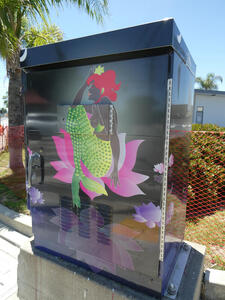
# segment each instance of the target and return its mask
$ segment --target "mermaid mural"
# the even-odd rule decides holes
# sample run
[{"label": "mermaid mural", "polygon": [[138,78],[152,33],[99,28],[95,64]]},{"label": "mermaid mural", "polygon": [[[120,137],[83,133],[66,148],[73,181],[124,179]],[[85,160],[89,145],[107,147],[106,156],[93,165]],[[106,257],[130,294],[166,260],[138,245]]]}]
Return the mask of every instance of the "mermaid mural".
[{"label": "mermaid mural", "polygon": [[[117,114],[112,102],[117,101],[117,93],[121,87],[121,83],[116,83],[116,75],[115,71],[111,70],[104,71],[104,67],[98,66],[89,76],[76,95],[72,105],[69,109],[66,122],[66,131],[62,129],[59,131],[64,134],[64,139],[56,136],[53,136],[57,152],[61,161],[50,162],[57,172],[54,177],[59,180],[67,183],[71,183],[73,204],[75,206],[80,207],[80,198],[79,194],[80,188],[89,196],[91,200],[100,195],[108,195],[105,184],[115,193],[124,197],[128,197],[143,193],[137,185],[138,184],[148,179],[149,177],[132,171],[136,161],[136,157],[139,146],[144,140],[137,140],[131,141],[125,144],[125,133],[118,134],[117,129]],[[93,104],[82,105],[82,98],[87,88],[88,90],[88,99]]]},{"label": "mermaid mural", "polygon": [[[70,257],[88,264],[93,271],[97,272],[104,270],[113,274],[121,274],[118,269],[134,271],[136,267],[139,273],[139,256],[142,252],[149,251],[158,238],[162,215],[160,207],[145,197],[138,197],[134,200],[140,202],[130,210],[124,219],[120,218],[118,223],[114,223],[112,205],[107,205],[102,197],[96,198],[102,195],[108,196],[109,191],[121,197],[131,197],[137,195],[145,195],[138,185],[147,180],[148,176],[132,171],[136,163],[138,150],[143,140],[132,140],[126,143],[126,133],[118,133],[118,126],[117,113],[113,103],[121,100],[119,93],[123,85],[118,81],[114,70],[104,70],[103,66],[99,66],[87,76],[84,83],[80,88],[67,112],[65,130],[60,128],[61,136],[52,136],[59,160],[49,162],[56,171],[54,178],[71,186],[72,200],[70,195],[60,195],[60,206],[51,208],[51,214],[40,207],[45,205],[45,195],[35,187],[28,187],[28,192],[31,203],[31,210],[37,245],[43,239],[45,247],[54,250],[54,242],[57,250],[60,244],[60,253],[67,255],[69,248]],[[58,228],[58,239],[54,241],[55,234],[49,244],[44,233],[43,228],[49,227],[49,222]],[[166,224],[170,223],[173,216],[174,206],[172,202],[168,207],[166,217]],[[82,190],[90,200],[96,199],[96,203],[92,204],[86,199],[81,204],[80,194]],[[165,171],[162,163],[154,166],[154,171],[161,175]],[[33,152],[28,148],[29,156]],[[173,156],[169,164],[173,165]]]}]

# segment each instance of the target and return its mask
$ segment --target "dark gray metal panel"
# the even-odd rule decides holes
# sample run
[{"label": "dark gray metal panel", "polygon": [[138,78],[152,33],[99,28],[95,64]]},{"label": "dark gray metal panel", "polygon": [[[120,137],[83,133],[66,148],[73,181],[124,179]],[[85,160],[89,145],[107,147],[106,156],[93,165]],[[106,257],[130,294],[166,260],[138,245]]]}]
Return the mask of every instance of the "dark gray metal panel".
[{"label": "dark gray metal panel", "polygon": [[172,45],[172,35],[174,19],[170,19],[168,20],[155,22],[147,24],[114,31],[76,39],[61,42],[39,47],[32,48],[28,49],[26,59],[21,63],[21,67],[24,68],[43,65],[91,58],[95,57],[99,57],[125,53],[141,51],[149,49],[158,48]]},{"label": "dark gray metal panel", "polygon": [[173,42],[172,40],[173,47],[176,51],[180,57],[186,65],[190,70],[195,77],[196,66],[193,59],[181,34],[175,22],[173,24]]},{"label": "dark gray metal panel", "polygon": [[[168,73],[168,55],[160,55],[160,56],[140,58],[102,64],[106,70],[114,70],[116,75],[116,84],[121,83],[120,88],[117,92],[117,101],[108,103],[105,99],[97,105],[89,99],[88,91],[84,92],[81,103],[88,112],[98,109],[105,113],[98,116],[104,118],[106,132],[103,139],[107,140],[109,135],[107,109],[111,104],[117,115],[117,132],[125,134],[126,145],[140,143],[136,151],[136,158],[131,174],[140,174],[146,177],[145,181],[140,179],[137,187],[142,192],[127,197],[119,195],[107,186],[107,196],[103,195],[96,197],[92,202],[84,192],[80,191],[81,207],[81,212],[72,206],[71,185],[60,181],[55,178],[56,170],[52,167],[51,162],[60,160],[52,136],[63,139],[64,135],[60,132],[60,128],[65,129],[68,111],[75,98],[76,93],[90,75],[90,69],[96,66],[83,66],[54,70],[31,72],[27,75],[26,108],[26,126],[29,148],[34,152],[41,153],[44,160],[44,179],[41,185],[41,168],[34,169],[33,185],[43,194],[44,205],[31,204],[33,223],[36,245],[87,263],[96,269],[99,265],[99,258],[93,246],[96,241],[92,240],[91,247],[85,239],[93,237],[93,227],[96,223],[95,218],[90,216],[91,214],[103,216],[108,238],[101,238],[101,231],[97,235],[101,242],[107,243],[116,234],[122,237],[125,248],[120,250],[122,255],[120,260],[116,248],[103,247],[101,257],[103,264],[103,269],[109,271],[104,265],[111,266],[113,274],[128,281],[160,293],[161,289],[161,280],[158,276],[159,259],[159,225],[152,229],[134,220],[135,208],[144,204],[148,205],[152,203],[155,207],[160,207],[161,189],[161,184],[155,176],[154,165],[163,161],[163,153],[166,101],[166,88]],[[80,216],[84,210],[89,215],[85,215],[86,223],[77,233],[72,220]],[[127,180],[127,194],[135,185],[129,185],[132,179],[121,177],[120,186]],[[60,240],[61,229],[65,230],[71,226],[74,231],[66,233],[65,239]],[[112,262],[107,265],[104,261],[104,255],[111,257]],[[124,268],[117,264],[125,264]],[[53,222],[62,222],[57,225]],[[51,238],[45,239],[48,234]]]}]

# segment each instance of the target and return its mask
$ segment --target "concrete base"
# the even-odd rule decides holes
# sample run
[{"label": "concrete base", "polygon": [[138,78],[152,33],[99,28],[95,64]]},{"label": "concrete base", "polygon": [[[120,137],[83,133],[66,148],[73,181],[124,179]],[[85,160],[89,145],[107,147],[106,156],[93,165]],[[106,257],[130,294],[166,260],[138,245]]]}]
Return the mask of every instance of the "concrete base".
[{"label": "concrete base", "polygon": [[176,300],[196,300],[200,299],[201,294],[202,290],[202,283],[204,271],[204,261],[206,248],[202,245],[200,245],[196,243],[185,241],[188,244],[192,247],[189,257],[187,265],[184,272],[179,290],[177,296]]},{"label": "concrete base", "polygon": [[[156,298],[143,294],[104,277],[70,263],[51,255],[38,250],[33,247],[33,242],[29,242],[21,248],[18,260],[18,297],[22,300],[54,300],[59,299],[68,300],[75,299],[80,300],[84,299],[93,300],[120,300],[135,299],[152,300]],[[190,256],[190,260],[185,271],[178,294],[176,299],[183,300],[199,299],[203,272],[204,248],[200,248],[200,252],[192,247]]]},{"label": "concrete base", "polygon": [[207,269],[205,272],[204,282],[203,297],[204,300],[225,300],[225,271],[211,269]]}]

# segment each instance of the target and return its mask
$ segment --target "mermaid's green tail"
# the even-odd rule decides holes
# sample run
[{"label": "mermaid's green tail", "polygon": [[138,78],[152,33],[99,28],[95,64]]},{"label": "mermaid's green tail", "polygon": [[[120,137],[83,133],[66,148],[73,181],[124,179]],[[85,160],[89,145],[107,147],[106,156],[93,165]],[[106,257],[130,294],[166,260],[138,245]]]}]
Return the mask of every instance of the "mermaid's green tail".
[{"label": "mermaid's green tail", "polygon": [[108,195],[107,192],[103,186],[97,182],[89,178],[84,175],[80,176],[77,176],[75,172],[74,172],[72,180],[72,193],[73,205],[79,207],[80,209],[80,198],[79,194],[80,182],[82,182],[83,186],[88,190],[94,192],[98,194],[103,194],[107,196]]},{"label": "mermaid's green tail", "polygon": [[72,192],[73,206],[76,206],[80,208],[81,205],[80,204],[79,187],[80,181],[80,177],[75,174],[75,171],[72,178],[72,186],[71,184]]},{"label": "mermaid's green tail", "polygon": [[[78,207],[80,207],[80,199],[79,195],[80,181],[87,190],[94,192],[98,194],[102,194],[107,195],[105,188],[97,182],[85,176],[82,170],[81,165],[81,161],[83,164],[93,176],[99,178],[105,175],[109,169],[111,165],[112,157],[112,152],[111,148],[110,141],[105,141],[98,138],[94,133],[95,129],[91,125],[90,121],[87,116],[86,109],[81,105],[77,105],[79,106],[69,108],[66,125],[66,131],[70,134],[73,146],[75,170],[72,180],[72,192],[73,204]],[[96,129],[97,132],[101,132],[104,127],[99,124]]]}]

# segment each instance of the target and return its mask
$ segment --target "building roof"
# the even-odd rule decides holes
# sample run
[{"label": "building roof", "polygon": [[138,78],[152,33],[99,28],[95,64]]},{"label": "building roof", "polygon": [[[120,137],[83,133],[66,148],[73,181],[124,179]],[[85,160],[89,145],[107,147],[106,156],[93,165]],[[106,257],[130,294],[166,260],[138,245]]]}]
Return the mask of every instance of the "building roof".
[{"label": "building roof", "polygon": [[222,95],[220,96],[225,96],[225,91],[211,90],[195,89],[195,94],[211,96]]}]

